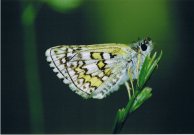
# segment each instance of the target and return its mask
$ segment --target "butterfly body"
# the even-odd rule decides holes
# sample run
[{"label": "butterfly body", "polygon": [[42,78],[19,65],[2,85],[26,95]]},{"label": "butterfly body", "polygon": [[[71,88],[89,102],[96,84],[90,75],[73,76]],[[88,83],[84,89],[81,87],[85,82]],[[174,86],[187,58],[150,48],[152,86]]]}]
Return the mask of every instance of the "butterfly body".
[{"label": "butterfly body", "polygon": [[[54,68],[52,71],[57,72],[57,76],[62,79],[65,84],[69,84],[69,87],[78,94],[85,98],[92,98],[101,99],[105,97],[114,91],[118,90],[119,86],[129,79],[128,74],[128,69],[132,74],[134,79],[136,79],[139,71],[139,68],[137,71],[138,55],[141,54],[131,47],[124,44],[119,44],[112,43],[108,44],[84,45],[62,45],[50,48],[46,52],[47,61],[52,63],[49,65]],[[143,62],[146,56],[141,56]],[[141,62],[139,67],[141,68]],[[139,45],[137,44],[135,47]]]}]

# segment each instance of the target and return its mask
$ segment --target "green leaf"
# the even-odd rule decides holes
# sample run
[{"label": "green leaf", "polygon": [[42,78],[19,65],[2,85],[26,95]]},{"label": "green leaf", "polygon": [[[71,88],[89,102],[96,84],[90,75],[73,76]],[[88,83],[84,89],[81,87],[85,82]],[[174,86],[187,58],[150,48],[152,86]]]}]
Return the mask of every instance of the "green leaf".
[{"label": "green leaf", "polygon": [[152,89],[148,87],[145,87],[137,96],[135,99],[135,100],[132,106],[130,111],[132,112],[139,108],[144,102],[152,96],[152,92],[151,94]]},{"label": "green leaf", "polygon": [[142,68],[139,75],[137,82],[137,87],[138,85],[139,89],[142,89],[147,81],[151,75],[153,71],[156,67],[162,56],[162,50],[160,54],[157,59],[156,56],[157,55],[156,51],[152,57],[149,55],[146,57],[144,62],[142,66]]}]

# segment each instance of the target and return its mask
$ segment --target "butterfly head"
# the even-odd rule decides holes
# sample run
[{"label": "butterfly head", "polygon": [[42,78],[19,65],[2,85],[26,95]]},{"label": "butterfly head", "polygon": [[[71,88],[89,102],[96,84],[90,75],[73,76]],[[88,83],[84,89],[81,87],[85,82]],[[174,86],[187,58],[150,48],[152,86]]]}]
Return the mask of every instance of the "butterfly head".
[{"label": "butterfly head", "polygon": [[151,38],[150,37],[146,37],[146,38],[139,40],[133,44],[132,49],[133,47],[133,51],[134,50],[141,55],[146,56],[151,52],[153,48],[153,44]]},{"label": "butterfly head", "polygon": [[151,38],[149,37],[147,37],[143,39],[138,41],[136,45],[136,49],[138,52],[139,53],[145,56],[146,56],[151,52],[153,48],[153,44]]}]

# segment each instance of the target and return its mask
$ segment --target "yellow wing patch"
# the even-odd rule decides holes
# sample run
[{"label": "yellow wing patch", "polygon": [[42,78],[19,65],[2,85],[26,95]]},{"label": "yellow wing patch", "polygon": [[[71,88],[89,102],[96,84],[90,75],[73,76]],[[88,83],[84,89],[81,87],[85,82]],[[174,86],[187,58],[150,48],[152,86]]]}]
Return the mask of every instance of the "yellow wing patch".
[{"label": "yellow wing patch", "polygon": [[90,81],[92,87],[98,87],[103,83],[101,79],[100,81],[100,79],[96,77],[92,77],[92,79]]},{"label": "yellow wing patch", "polygon": [[98,52],[94,52],[92,53],[91,54],[91,58],[94,59],[99,60],[103,59],[102,55],[103,54]]},{"label": "yellow wing patch", "polygon": [[101,70],[104,66],[105,67],[106,64],[101,60],[99,61],[98,61],[97,65]]},{"label": "yellow wing patch", "polygon": [[108,68],[104,70],[104,73],[108,76],[112,75],[111,74],[111,70],[112,69]]}]

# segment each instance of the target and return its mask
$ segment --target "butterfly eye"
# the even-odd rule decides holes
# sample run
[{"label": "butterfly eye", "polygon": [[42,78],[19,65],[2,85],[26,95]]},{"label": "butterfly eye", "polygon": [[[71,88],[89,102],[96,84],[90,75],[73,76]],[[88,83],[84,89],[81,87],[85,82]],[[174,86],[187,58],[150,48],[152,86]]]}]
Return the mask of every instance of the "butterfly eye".
[{"label": "butterfly eye", "polygon": [[142,51],[146,51],[147,49],[147,45],[143,43],[142,45],[141,43],[141,47]]}]

